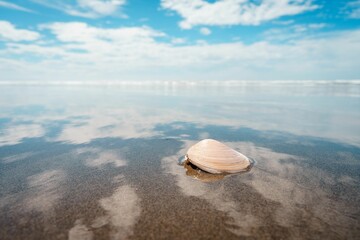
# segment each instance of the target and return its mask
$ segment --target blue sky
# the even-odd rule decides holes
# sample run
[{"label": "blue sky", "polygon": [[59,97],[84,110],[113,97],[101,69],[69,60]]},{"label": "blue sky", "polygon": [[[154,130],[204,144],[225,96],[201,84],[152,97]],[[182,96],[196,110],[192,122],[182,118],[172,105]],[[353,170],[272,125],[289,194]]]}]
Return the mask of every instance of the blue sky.
[{"label": "blue sky", "polygon": [[360,0],[339,1],[311,0],[223,0],[219,1],[191,0],[67,0],[31,0],[6,1],[0,0],[0,81],[80,81],[183,80],[317,80],[360,79]]}]

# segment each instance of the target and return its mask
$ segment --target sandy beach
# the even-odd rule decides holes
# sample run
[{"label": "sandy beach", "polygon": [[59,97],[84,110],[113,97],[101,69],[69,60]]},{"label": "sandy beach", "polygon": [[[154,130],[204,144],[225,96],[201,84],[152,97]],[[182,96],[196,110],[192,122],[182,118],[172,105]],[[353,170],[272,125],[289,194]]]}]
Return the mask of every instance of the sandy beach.
[{"label": "sandy beach", "polygon": [[[257,111],[264,111],[265,120],[261,115],[252,115],[255,106],[246,108],[248,96],[255,96],[251,91],[239,99],[234,90],[200,92],[196,98],[202,109],[213,109],[190,113],[187,106],[194,105],[194,98],[187,98],[181,92],[165,95],[163,90],[143,93],[124,91],[120,89],[104,91],[89,87],[86,95],[79,95],[76,88],[59,91],[55,88],[30,87],[25,89],[14,87],[6,89],[9,95],[17,95],[17,102],[4,101],[6,94],[0,98],[3,111],[0,117],[1,144],[0,149],[0,239],[7,239],[357,239],[360,235],[360,148],[358,144],[358,128],[353,128],[353,134],[344,127],[334,128],[334,122],[349,126],[358,123],[355,117],[359,114],[358,110],[343,108],[348,124],[335,112],[328,116],[333,122],[317,124],[325,113],[312,111],[320,106],[309,106],[304,97],[287,95],[287,105],[268,109],[261,90],[251,102],[258,102]],[[179,164],[190,146],[205,138],[214,138],[256,161],[250,172],[201,179]],[[36,100],[39,93],[47,94],[47,104],[40,105]],[[319,91],[314,97],[326,99],[337,96]],[[301,124],[293,124],[310,111],[313,115]],[[266,125],[271,117],[273,122],[282,126],[283,132],[274,125]],[[349,97],[347,103],[352,101],[358,107],[358,99]],[[346,132],[346,136],[335,137],[338,131]],[[306,129],[312,130],[313,135],[300,133]],[[63,99],[63,109],[56,104],[59,99]],[[279,101],[270,94],[265,100]],[[245,123],[249,117],[253,116],[253,124]],[[299,112],[291,116],[285,114],[295,110]],[[177,113],[169,116],[174,105]],[[90,100],[98,102],[96,106],[89,104]],[[208,116],[224,116],[217,119]],[[299,100],[303,106],[299,111]]]}]

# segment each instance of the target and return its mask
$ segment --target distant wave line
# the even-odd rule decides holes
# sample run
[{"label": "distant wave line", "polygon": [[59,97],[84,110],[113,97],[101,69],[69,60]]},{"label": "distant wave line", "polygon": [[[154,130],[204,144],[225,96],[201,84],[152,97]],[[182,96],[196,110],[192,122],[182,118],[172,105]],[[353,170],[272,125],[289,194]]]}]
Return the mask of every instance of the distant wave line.
[{"label": "distant wave line", "polygon": [[52,85],[71,86],[238,86],[257,85],[261,86],[280,85],[300,85],[304,86],[325,85],[340,85],[345,84],[356,85],[360,85],[360,80],[233,80],[217,81],[213,80],[203,81],[186,81],[179,80],[181,81],[45,81],[0,81],[0,85],[47,85],[54,86]]}]

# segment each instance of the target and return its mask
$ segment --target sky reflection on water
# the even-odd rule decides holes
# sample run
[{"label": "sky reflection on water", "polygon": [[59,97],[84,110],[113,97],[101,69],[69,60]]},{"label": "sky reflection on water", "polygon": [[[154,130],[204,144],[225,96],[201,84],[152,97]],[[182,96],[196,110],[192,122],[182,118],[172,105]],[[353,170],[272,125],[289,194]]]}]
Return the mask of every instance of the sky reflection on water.
[{"label": "sky reflection on water", "polygon": [[[239,236],[265,238],[305,238],[312,236],[327,238],[352,238],[359,236],[360,162],[360,85],[322,86],[259,86],[213,88],[187,87],[126,88],[122,87],[79,87],[2,86],[0,100],[0,209],[3,214],[0,218],[0,239],[9,239],[14,235],[31,239],[55,237],[62,239],[115,239],[120,238],[147,239],[160,237],[178,239],[212,236],[221,239],[231,239]],[[249,173],[227,176],[219,181],[207,183],[193,179],[178,162],[190,146],[203,138],[215,138],[256,160],[256,164]]]},{"label": "sky reflection on water", "polygon": [[1,140],[0,145],[15,144],[23,138],[46,136],[49,141],[68,141],[76,143],[88,142],[96,138],[109,137],[134,138],[139,137],[149,137],[159,135],[154,129],[157,125],[176,121],[195,123],[201,125],[214,125],[238,127],[247,127],[259,130],[272,130],[309,136],[322,137],[359,145],[360,141],[359,127],[360,110],[360,84],[339,86],[278,86],[272,88],[268,86],[228,87],[204,88],[199,86],[191,88],[173,87],[144,88],[128,87],[14,87],[2,87],[3,91],[0,97],[0,106],[2,110],[0,114]]}]

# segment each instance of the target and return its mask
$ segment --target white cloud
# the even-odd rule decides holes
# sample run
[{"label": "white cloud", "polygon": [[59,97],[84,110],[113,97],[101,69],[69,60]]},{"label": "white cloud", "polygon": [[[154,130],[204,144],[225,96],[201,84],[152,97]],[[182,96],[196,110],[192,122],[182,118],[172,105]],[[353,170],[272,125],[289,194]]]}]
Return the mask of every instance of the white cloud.
[{"label": "white cloud", "polygon": [[273,28],[265,31],[263,35],[267,41],[281,41],[298,39],[305,38],[309,36],[310,36],[309,33],[313,33],[328,26],[327,24],[323,23],[311,23],[309,24],[297,24],[289,26]]},{"label": "white cloud", "polygon": [[40,38],[40,34],[34,31],[27,30],[21,29],[17,29],[12,23],[5,21],[0,21],[0,40],[21,41],[31,41],[36,40]]},{"label": "white cloud", "polygon": [[213,3],[203,0],[162,0],[161,5],[164,9],[168,9],[176,12],[184,19],[179,24],[182,29],[189,29],[197,25],[223,26],[224,25],[258,25],[263,22],[279,18],[283,16],[295,15],[307,11],[316,9],[318,6],[312,4],[312,0],[264,0],[253,2],[255,1],[243,0],[218,0]]},{"label": "white cloud", "polygon": [[137,42],[140,41],[152,42],[154,37],[158,37],[165,36],[165,34],[161,32],[157,31],[145,26],[139,27],[108,28],[98,28],[90,26],[85,23],[79,22],[75,22],[63,23],[59,22],[45,25],[41,25],[40,29],[48,29],[55,35],[57,39],[63,42],[75,42],[83,43],[106,42],[108,41],[113,42],[131,43],[133,41]]},{"label": "white cloud", "polygon": [[112,15],[118,15],[124,17],[124,15],[119,12],[120,8],[126,4],[126,0],[76,0],[76,4],[65,3],[61,0],[32,0],[32,1],[42,5],[62,11],[70,15],[83,17],[88,18],[95,18],[107,16]]},{"label": "white cloud", "polygon": [[25,8],[21,6],[17,5],[13,3],[11,3],[4,1],[0,1],[0,7],[1,7],[17,10],[27,12],[33,12],[32,10]]},{"label": "white cloud", "polygon": [[328,26],[328,24],[324,23],[311,23],[313,24],[309,24],[308,27],[311,29],[320,29],[324,28]]},{"label": "white cloud", "polygon": [[[176,80],[185,79],[189,80],[220,79],[225,80],[272,79],[341,79],[358,78],[356,70],[359,63],[360,47],[358,43],[360,39],[360,30],[316,34],[312,37],[300,31],[299,35],[287,42],[279,44],[268,39],[250,44],[245,44],[239,41],[235,42],[210,44],[203,42],[199,44],[188,42],[181,44],[172,41],[166,34],[147,27],[99,28],[79,22],[62,23],[58,22],[41,26],[41,31],[49,31],[55,35],[55,41],[52,37],[42,40],[46,43],[29,44],[17,43],[8,43],[4,49],[0,50],[0,67],[1,73],[0,80],[33,80],[50,79],[54,81],[67,80],[154,80]],[[37,61],[30,61],[32,56],[36,56]]]},{"label": "white cloud", "polygon": [[171,41],[171,43],[176,44],[182,44],[186,43],[186,39],[184,38],[173,38]]},{"label": "white cloud", "polygon": [[349,15],[350,18],[356,19],[360,19],[360,0],[356,0],[356,1],[349,2],[346,7],[346,8],[350,10]]},{"label": "white cloud", "polygon": [[287,20],[285,21],[277,20],[272,22],[275,24],[282,25],[290,25],[294,23],[296,21],[292,20]]},{"label": "white cloud", "polygon": [[211,34],[211,30],[209,28],[203,27],[200,29],[200,33],[203,35],[210,35]]},{"label": "white cloud", "polygon": [[124,0],[105,0],[107,1],[101,0],[78,0],[79,7],[85,9],[89,9],[89,10],[99,14],[102,15],[110,15],[117,11],[118,7],[122,6],[124,5],[126,1]]}]

